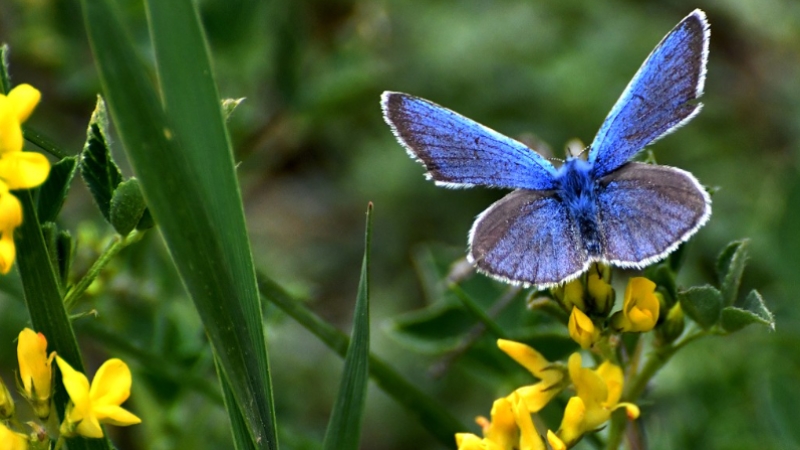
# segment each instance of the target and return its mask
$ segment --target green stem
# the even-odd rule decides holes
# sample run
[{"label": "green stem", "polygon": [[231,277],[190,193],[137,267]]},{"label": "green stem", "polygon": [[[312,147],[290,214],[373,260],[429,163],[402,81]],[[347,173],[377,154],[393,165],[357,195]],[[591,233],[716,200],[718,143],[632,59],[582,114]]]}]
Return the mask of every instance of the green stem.
[{"label": "green stem", "polygon": [[451,291],[455,294],[468,311],[488,329],[491,332],[498,338],[507,339],[507,335],[501,327],[495,323],[477,303],[461,288],[455,284],[451,284],[449,287]]},{"label": "green stem", "polygon": [[23,129],[23,134],[25,139],[32,143],[59,159],[62,159],[70,155],[58,147],[58,145],[54,143],[48,138],[42,134],[28,126],[24,126]]},{"label": "green stem", "polygon": [[120,251],[133,243],[137,242],[143,237],[144,233],[135,230],[125,237],[116,236],[113,243],[106,248],[105,250],[90,268],[86,274],[72,287],[66,295],[64,301],[66,310],[69,311],[74,307],[77,301],[99,275],[103,269]]},{"label": "green stem", "polygon": [[[706,331],[700,331],[685,336],[684,338],[672,344],[667,345],[651,352],[648,357],[642,368],[626,386],[621,401],[635,403],[644,391],[651,378],[667,363],[676,352],[691,342],[708,334]],[[627,416],[620,411],[612,415],[612,417],[607,445],[607,450],[616,450],[620,447],[627,422]]]}]

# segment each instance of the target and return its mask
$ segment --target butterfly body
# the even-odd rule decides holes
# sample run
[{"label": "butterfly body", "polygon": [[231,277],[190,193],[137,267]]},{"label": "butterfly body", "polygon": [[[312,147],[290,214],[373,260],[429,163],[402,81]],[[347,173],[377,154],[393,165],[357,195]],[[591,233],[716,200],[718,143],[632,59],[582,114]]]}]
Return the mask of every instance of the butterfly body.
[{"label": "butterfly body", "polygon": [[706,223],[711,214],[710,197],[693,175],[680,169],[628,161],[646,146],[686,123],[700,111],[702,105],[695,100],[703,94],[708,49],[709,29],[704,13],[696,9],[665,36],[642,65],[606,118],[591,145],[587,159],[569,158],[559,169],[527,146],[435,103],[404,93],[384,92],[381,100],[385,120],[410,155],[425,165],[427,177],[446,187],[463,188],[479,185],[514,190],[478,216],[470,231],[468,259],[482,272],[507,282],[544,287],[556,285],[577,277],[596,261],[629,268],[641,268],[666,256]]}]

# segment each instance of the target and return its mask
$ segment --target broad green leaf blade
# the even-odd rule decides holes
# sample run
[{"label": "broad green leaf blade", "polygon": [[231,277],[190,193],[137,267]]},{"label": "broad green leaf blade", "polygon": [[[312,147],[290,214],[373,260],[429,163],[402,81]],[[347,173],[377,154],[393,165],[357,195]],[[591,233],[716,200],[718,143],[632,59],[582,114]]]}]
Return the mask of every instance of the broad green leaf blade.
[{"label": "broad green leaf blade", "polygon": [[[464,431],[468,428],[455,418],[435,400],[421,391],[376,355],[370,353],[369,362],[370,376],[380,388],[418,419],[419,423],[448,448],[452,447],[455,433]],[[301,325],[316,336],[326,345],[341,356],[345,357],[350,341],[346,335],[303,306],[302,302],[293,298],[281,287],[263,274],[258,273],[259,290],[263,296],[293,318]]]},{"label": "broad green leaf blade", "polygon": [[736,301],[741,280],[748,256],[747,248],[749,244],[749,240],[745,239],[744,240],[731,242],[720,254],[717,261],[717,271],[724,304],[726,306],[731,306]]},{"label": "broad green leaf blade", "polygon": [[140,221],[146,209],[146,205],[137,178],[131,178],[120,183],[114,191],[111,199],[109,212],[111,224],[120,235],[125,236],[129,234],[137,225]]},{"label": "broad green leaf blade", "polygon": [[91,116],[87,131],[87,138],[80,156],[80,171],[83,178],[104,218],[110,222],[110,203],[114,191],[122,180],[122,175],[111,155],[108,138],[108,118],[105,103],[102,97],[98,96],[96,107]]},{"label": "broad green leaf blade", "polygon": [[366,399],[369,365],[369,269],[372,220],[371,214],[372,208],[371,202],[368,207],[365,237],[365,251],[362,265],[353,323],[353,331],[345,360],[345,364],[336,402],[326,432],[323,446],[323,450],[358,450],[363,413]]},{"label": "broad green leaf blade", "polygon": [[[193,5],[189,1],[153,2],[149,13],[166,107],[170,114],[168,119],[129,38],[109,0],[82,0],[84,19],[108,105],[123,144],[142,187],[149,209],[160,229],[184,283],[197,308],[224,374],[248,427],[251,439],[257,448],[276,448],[277,444],[268,364],[254,271],[235,172],[206,53]],[[192,86],[191,105],[183,105],[182,92],[176,84],[185,83]],[[197,77],[174,77],[175,65],[182,65]],[[164,57],[173,54],[172,45],[178,46],[183,53],[173,61],[164,62]],[[202,133],[199,140],[194,132]]]},{"label": "broad green leaf blade", "polygon": [[42,223],[55,221],[62,207],[70,187],[70,184],[75,174],[77,166],[77,158],[73,156],[64,158],[60,161],[52,166],[48,178],[40,188],[37,201],[37,208],[39,219]]},{"label": "broad green leaf blade", "polygon": [[[170,169],[184,172],[184,189],[192,189],[201,195],[200,201],[185,204],[207,209],[208,222],[202,225],[204,236],[219,247],[212,255],[183,233],[183,219],[176,216],[173,250],[188,284],[188,272],[195,270],[198,258],[206,257],[208,265],[204,273],[194,272],[195,300],[201,316],[205,316],[207,330],[213,318],[214,326],[230,333],[215,342],[218,358],[250,431],[255,447],[276,449],[278,445],[269,366],[255,273],[232,151],[210,62],[209,53],[195,3],[190,0],[146,0],[151,36],[154,47],[163,103],[178,139],[183,144],[182,161]],[[208,277],[219,271],[222,266],[226,269],[226,277],[218,295],[207,296],[205,290]],[[155,168],[155,178],[149,180],[151,186],[168,173],[158,169],[159,154],[144,154],[146,169]],[[162,216],[171,212],[173,202],[168,191],[163,191],[166,196],[158,209],[151,210],[157,222],[163,229]],[[231,312],[227,320],[219,320],[217,316],[220,306]],[[183,258],[177,258],[177,246],[185,247],[187,251]],[[242,358],[236,362],[228,358]]]},{"label": "broad green leaf blade", "polygon": [[[63,303],[57,279],[47,252],[45,241],[38,222],[30,191],[18,191],[14,194],[19,198],[23,208],[23,223],[16,231],[17,263],[23,285],[25,300],[34,330],[44,334],[48,342],[48,352],[54,351],[68,362],[78,371],[86,372],[73,330]],[[76,438],[69,441],[69,450],[110,450],[111,446],[107,439],[88,439]],[[63,419],[65,410],[69,397],[60,381],[60,374],[56,376],[54,400],[59,419]]]},{"label": "broad green leaf blade", "polygon": [[752,324],[760,324],[768,327],[774,331],[775,327],[775,322],[772,313],[767,309],[761,296],[757,291],[753,290],[748,295],[742,308],[730,306],[723,309],[721,317],[721,324],[724,329],[729,332],[734,332]]},{"label": "broad green leaf blade", "polygon": [[719,290],[711,286],[707,285],[705,286],[693,287],[685,291],[679,292],[678,297],[684,312],[704,329],[708,329],[717,323],[720,317],[721,311],[723,306],[722,301],[722,295]]},{"label": "broad green leaf blade", "polygon": [[218,360],[215,355],[215,366],[222,390],[223,394],[224,405],[229,413],[229,418],[231,422],[231,429],[235,450],[258,450],[252,440],[248,425],[237,404],[233,393],[223,373]]}]

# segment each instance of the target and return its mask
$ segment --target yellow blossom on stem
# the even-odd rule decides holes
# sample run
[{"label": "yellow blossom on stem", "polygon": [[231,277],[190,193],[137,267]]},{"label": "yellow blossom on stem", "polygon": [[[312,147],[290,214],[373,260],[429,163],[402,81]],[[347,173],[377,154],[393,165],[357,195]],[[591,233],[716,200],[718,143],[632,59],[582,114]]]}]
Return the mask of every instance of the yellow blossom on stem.
[{"label": "yellow blossom on stem", "polygon": [[614,314],[611,319],[611,327],[619,331],[634,332],[644,332],[652,330],[655,326],[659,317],[660,303],[658,298],[655,293],[656,284],[646,278],[640,277],[635,277],[630,279],[626,289],[624,302],[622,310]]},{"label": "yellow blossom on stem", "polygon": [[45,419],[50,415],[50,400],[52,392],[52,363],[55,353],[47,354],[47,340],[43,334],[35,332],[29,328],[25,328],[20,333],[18,339],[17,353],[19,366],[19,373],[23,394],[30,403],[37,417]]},{"label": "yellow blossom on stem", "polygon": [[78,435],[91,438],[103,438],[103,431],[100,424],[105,423],[120,426],[127,426],[140,423],[141,419],[120,406],[129,397],[132,380],[130,369],[124,362],[118,359],[111,359],[105,362],[98,370],[91,385],[85,375],[75,370],[63,358],[55,357],[62,376],[63,384],[69,395],[71,400],[67,408],[64,420],[61,425],[60,432],[67,437],[72,437]]},{"label": "yellow blossom on stem", "polygon": [[519,388],[515,392],[525,401],[527,409],[532,413],[538,412],[554,397],[562,390],[565,373],[562,366],[552,364],[538,352],[529,346],[518,342],[502,339],[498,339],[497,343],[498,347],[518,363],[524,367],[535,377],[542,380],[535,384]]},{"label": "yellow blossom on stem", "polygon": [[6,95],[0,94],[0,235],[0,273],[5,274],[9,272],[15,258],[15,249],[13,239],[14,229],[22,223],[22,210],[18,200],[11,194],[9,190],[26,189],[41,185],[49,175],[50,164],[44,155],[32,152],[23,152],[23,135],[21,124],[28,118],[39,101],[41,96],[38,90],[27,84],[23,84],[14,88]]},{"label": "yellow blossom on stem", "polygon": [[[581,438],[584,433],[595,430],[608,421],[612,412],[619,408],[625,408],[630,418],[637,418],[639,414],[638,406],[632,404],[619,402],[622,393],[624,378],[621,368],[607,361],[603,362],[596,370],[583,368],[580,353],[575,353],[570,356],[568,363],[569,374],[577,394],[568,401],[557,437],[566,447],[570,447]],[[549,438],[552,446],[556,449],[555,440]]]},{"label": "yellow blossom on stem", "polygon": [[569,319],[568,326],[570,337],[584,349],[589,349],[600,338],[600,331],[594,324],[592,320],[578,308],[574,307]]},{"label": "yellow blossom on stem", "polygon": [[496,400],[493,405],[491,413],[491,421],[479,416],[476,421],[483,429],[483,439],[471,433],[456,433],[456,441],[458,450],[545,450],[545,445],[535,428],[529,411],[523,399],[516,393]]},{"label": "yellow blossom on stem", "polygon": [[29,446],[28,436],[15,432],[7,427],[0,421],[0,450],[28,450]]}]

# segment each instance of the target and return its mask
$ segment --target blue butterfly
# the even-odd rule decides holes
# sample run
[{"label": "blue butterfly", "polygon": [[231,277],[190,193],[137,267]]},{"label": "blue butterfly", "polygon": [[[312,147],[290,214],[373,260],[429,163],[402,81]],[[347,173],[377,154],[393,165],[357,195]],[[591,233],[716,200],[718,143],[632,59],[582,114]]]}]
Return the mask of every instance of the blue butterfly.
[{"label": "blue butterfly", "polygon": [[590,146],[587,160],[571,157],[559,168],[525,145],[432,102],[403,93],[385,91],[382,96],[383,117],[407,152],[425,166],[428,178],[445,187],[462,188],[476,185],[515,189],[478,216],[469,234],[469,259],[482,273],[507,282],[549,287],[574,279],[596,261],[626,268],[641,268],[665,257],[707,222],[711,213],[711,198],[693,175],[685,171],[666,166],[627,162],[646,146],[683,125],[699,113],[703,105],[696,101],[703,93],[710,32],[705,14],[699,9],[692,12],[664,37],[644,62],[610,112]]}]

